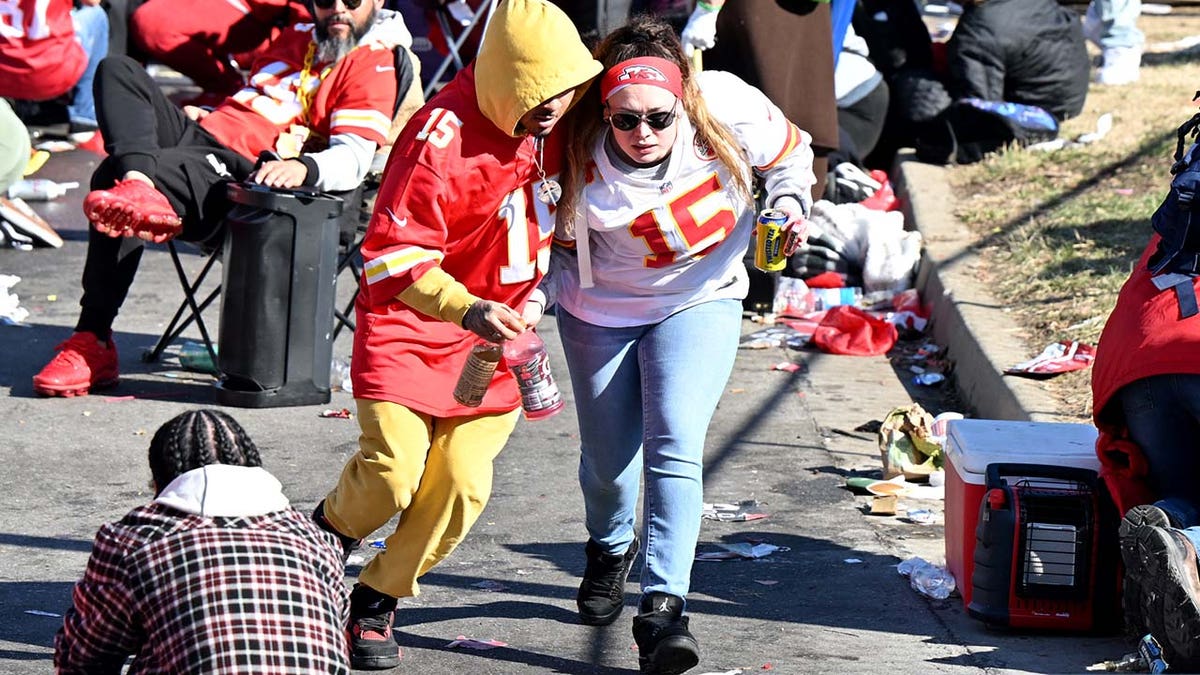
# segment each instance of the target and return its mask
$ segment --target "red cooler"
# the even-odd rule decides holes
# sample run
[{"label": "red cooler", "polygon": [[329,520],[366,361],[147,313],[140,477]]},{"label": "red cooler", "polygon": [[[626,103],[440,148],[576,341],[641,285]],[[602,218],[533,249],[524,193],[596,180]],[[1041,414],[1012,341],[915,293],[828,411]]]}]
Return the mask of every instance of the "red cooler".
[{"label": "red cooler", "polygon": [[965,607],[971,603],[975,544],[980,508],[985,492],[988,464],[1026,464],[1089,469],[1099,472],[1100,466],[1095,451],[1097,432],[1093,426],[1083,424],[966,419],[950,421],[945,448],[945,554],[947,567],[954,577]]}]

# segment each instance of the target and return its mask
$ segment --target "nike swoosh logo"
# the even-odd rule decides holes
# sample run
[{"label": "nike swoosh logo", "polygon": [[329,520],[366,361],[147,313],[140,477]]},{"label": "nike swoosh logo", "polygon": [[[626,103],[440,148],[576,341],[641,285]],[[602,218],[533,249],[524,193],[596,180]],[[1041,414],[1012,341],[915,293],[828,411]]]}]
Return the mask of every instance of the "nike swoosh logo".
[{"label": "nike swoosh logo", "polygon": [[407,217],[403,218],[399,218],[392,210],[391,208],[386,208],[387,212],[389,216],[396,225],[401,228],[406,227],[407,223]]},{"label": "nike swoosh logo", "polygon": [[386,66],[376,65],[375,68],[376,72],[384,72],[393,71],[396,69],[392,66]]}]

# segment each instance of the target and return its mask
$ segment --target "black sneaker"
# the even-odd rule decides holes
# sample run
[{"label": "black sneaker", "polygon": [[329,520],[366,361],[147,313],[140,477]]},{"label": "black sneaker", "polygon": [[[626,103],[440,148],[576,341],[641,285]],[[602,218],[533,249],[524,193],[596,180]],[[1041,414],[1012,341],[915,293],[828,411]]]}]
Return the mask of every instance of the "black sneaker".
[{"label": "black sneaker", "polygon": [[[1147,576],[1143,581],[1144,588],[1161,602],[1161,633],[1153,633],[1161,645],[1170,668],[1192,673],[1200,664],[1200,571],[1198,567],[1196,550],[1189,538],[1180,531],[1170,527],[1145,526],[1139,529],[1137,543]],[[1152,617],[1147,617],[1151,626],[1156,625]]]},{"label": "black sneaker", "polygon": [[643,596],[640,604],[639,613],[633,620],[633,636],[638,647],[640,672],[661,675],[674,675],[685,672],[699,663],[699,650],[697,641],[689,631],[689,618],[682,615],[684,603],[683,598],[663,593],[650,593]]},{"label": "black sneaker", "polygon": [[343,553],[343,563],[347,560],[352,552],[363,543],[363,539],[357,539],[344,535],[335,529],[325,516],[324,511],[324,506],[325,502],[323,499],[316,507],[312,515],[312,519],[321,529],[334,535],[338,540],[342,547]]},{"label": "black sneaker", "polygon": [[1132,508],[1126,513],[1119,526],[1119,534],[1120,548],[1124,570],[1122,590],[1122,599],[1126,636],[1134,640],[1139,639],[1148,632],[1153,632],[1146,622],[1147,613],[1143,612],[1143,604],[1147,599],[1144,594],[1142,565],[1137,546],[1137,531],[1141,526],[1169,527],[1169,519],[1165,512],[1152,504],[1144,504]]},{"label": "black sneaker", "polygon": [[587,625],[601,626],[611,624],[620,614],[624,605],[624,587],[639,549],[640,543],[636,535],[624,554],[608,554],[601,552],[599,544],[590,538],[585,547],[587,562],[583,578],[577,594],[577,605],[581,621]]},{"label": "black sneaker", "polygon": [[351,647],[351,664],[354,669],[365,670],[380,670],[393,668],[399,665],[401,660],[401,651],[394,639],[392,627],[397,600],[361,584],[356,584],[351,594],[350,635]]}]

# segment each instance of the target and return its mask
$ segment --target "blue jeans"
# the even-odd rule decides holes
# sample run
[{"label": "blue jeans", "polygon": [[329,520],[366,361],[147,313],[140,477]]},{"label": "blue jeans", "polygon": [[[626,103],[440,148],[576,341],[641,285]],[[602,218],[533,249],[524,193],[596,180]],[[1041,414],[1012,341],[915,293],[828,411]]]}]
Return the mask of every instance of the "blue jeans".
[{"label": "blue jeans", "polygon": [[645,473],[642,593],[663,592],[684,598],[688,591],[703,507],[702,480],[703,452],[708,426],[732,370],[741,329],[741,302],[727,299],[704,303],[675,313],[659,323],[625,328],[607,328],[584,322],[559,309],[558,324],[574,392],[581,438],[580,483],[585,503],[586,526],[590,536],[607,553],[623,553],[633,539],[640,482]]},{"label": "blue jeans", "polygon": [[1142,47],[1144,43],[1144,35],[1137,27],[1136,23],[1141,11],[1141,0],[1092,0],[1088,13],[1099,20],[1101,28],[1098,44],[1102,49],[1126,47]]},{"label": "blue jeans", "polygon": [[71,11],[76,40],[81,44],[88,56],[88,61],[84,72],[72,91],[72,102],[68,107],[68,114],[71,122],[95,126],[97,122],[93,89],[93,83],[98,64],[108,53],[109,27],[108,19],[103,7],[97,5],[80,7]]},{"label": "blue jeans", "polygon": [[1182,374],[1170,374],[1142,378],[1122,387],[1118,394],[1131,438],[1143,452],[1148,463],[1150,488],[1161,498],[1155,504],[1167,514],[1173,525],[1183,530],[1200,552],[1200,491],[1196,488],[1200,479],[1200,375]]}]

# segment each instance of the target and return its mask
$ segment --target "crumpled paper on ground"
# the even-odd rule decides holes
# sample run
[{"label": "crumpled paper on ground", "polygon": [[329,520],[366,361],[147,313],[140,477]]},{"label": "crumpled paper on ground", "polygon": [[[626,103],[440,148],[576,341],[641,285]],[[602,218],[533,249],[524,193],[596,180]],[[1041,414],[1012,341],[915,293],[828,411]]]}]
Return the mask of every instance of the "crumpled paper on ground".
[{"label": "crumpled paper on ground", "polygon": [[882,423],[877,436],[883,465],[883,476],[885,480],[901,475],[907,480],[926,478],[933,472],[942,467],[942,447],[934,438],[932,430],[933,417],[918,404],[914,403],[908,406],[898,407],[889,412]]},{"label": "crumpled paper on ground", "polygon": [[11,293],[10,289],[21,281],[20,277],[14,275],[0,274],[0,324],[16,325],[22,323],[29,315],[29,311],[20,306],[19,298],[15,293]]}]

